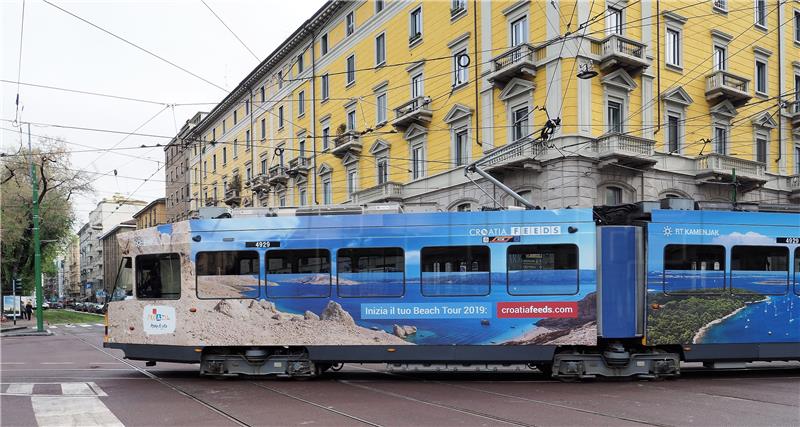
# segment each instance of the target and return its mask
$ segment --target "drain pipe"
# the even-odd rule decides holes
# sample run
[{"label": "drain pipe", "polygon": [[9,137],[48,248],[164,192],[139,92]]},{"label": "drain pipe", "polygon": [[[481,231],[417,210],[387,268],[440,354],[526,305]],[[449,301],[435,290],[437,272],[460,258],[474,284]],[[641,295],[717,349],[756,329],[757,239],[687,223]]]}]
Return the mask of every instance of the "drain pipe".
[{"label": "drain pipe", "polygon": [[784,90],[783,69],[783,62],[782,39],[783,34],[781,22],[782,22],[782,6],[783,0],[777,0],[777,17],[779,25],[777,34],[778,48],[778,79],[779,83],[778,102],[779,106],[778,113],[778,155],[776,161],[778,173],[782,173],[780,163],[782,159],[783,149],[783,94]]}]

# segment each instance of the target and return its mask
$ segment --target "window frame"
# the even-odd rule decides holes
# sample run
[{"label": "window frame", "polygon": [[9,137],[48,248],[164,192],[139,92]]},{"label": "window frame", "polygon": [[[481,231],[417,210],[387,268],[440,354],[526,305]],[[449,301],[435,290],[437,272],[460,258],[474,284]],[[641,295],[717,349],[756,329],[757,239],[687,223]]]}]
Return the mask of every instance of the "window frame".
[{"label": "window frame", "polygon": [[305,92],[306,91],[302,90],[298,93],[297,99],[298,105],[298,117],[303,117],[305,114]]},{"label": "window frame", "polygon": [[[755,94],[764,97],[768,96],[769,86],[769,81],[768,76],[769,72],[767,59],[760,56],[756,56],[754,63],[754,90]],[[763,90],[761,89],[761,83],[763,83]],[[759,71],[763,69],[763,74]],[[761,80],[763,76],[763,82]]]},{"label": "window frame", "polygon": [[[198,251],[195,255],[194,265],[195,264],[194,272],[195,280],[195,296],[200,300],[232,300],[257,300],[261,298],[262,294],[262,283],[261,279],[262,275],[262,268],[264,264],[262,260],[259,252],[253,249],[232,249],[229,250]],[[198,258],[200,254],[211,253],[224,253],[227,252],[251,252],[256,254],[256,265],[258,269],[257,280],[257,292],[255,297],[201,297],[200,292],[198,268]],[[216,275],[202,275],[205,276],[218,276]],[[220,276],[231,276],[229,275],[217,275]]]},{"label": "window frame", "polygon": [[329,98],[330,87],[329,86],[329,75],[330,74],[326,73],[321,76],[320,75],[321,81],[321,103],[322,103],[326,102]]},{"label": "window frame", "polygon": [[[401,247],[393,247],[389,246],[385,247],[365,247],[359,246],[352,248],[340,248],[336,249],[336,296],[342,298],[403,298],[406,294],[407,277],[406,270],[406,250]],[[402,258],[402,276],[403,274],[401,293],[398,295],[376,295],[350,296],[342,295],[339,290],[340,289],[339,280],[340,269],[339,266],[340,252],[348,250],[385,250],[388,249],[396,249],[400,251]]]},{"label": "window frame", "polygon": [[[419,254],[420,280],[419,278],[420,293],[422,296],[431,298],[450,297],[476,297],[487,296],[491,294],[493,285],[491,263],[491,248],[487,245],[464,244],[460,245],[452,245],[426,246],[420,247]],[[426,294],[424,290],[425,283],[422,276],[423,272],[423,263],[424,251],[427,249],[440,249],[443,248],[485,248],[488,255],[488,271],[484,271],[488,274],[487,292],[482,294],[457,294],[435,295]]]},{"label": "window frame", "polygon": [[320,48],[321,54],[319,55],[323,56],[327,54],[329,50],[328,33],[326,33],[321,35],[320,40]]},{"label": "window frame", "polygon": [[[154,300],[180,300],[182,296],[182,289],[183,283],[181,271],[182,269],[180,252],[165,252],[164,253],[140,254],[135,256],[133,265],[134,269],[133,274],[134,294],[136,299],[145,301]],[[164,256],[164,255],[174,256],[178,263],[178,293],[177,297],[164,298],[144,297],[140,297],[139,285],[138,268],[140,261],[138,260],[142,257]]]},{"label": "window frame", "polygon": [[351,12],[348,12],[345,18],[345,37],[348,37],[352,35],[355,31],[355,18],[354,11],[349,11]]},{"label": "window frame", "polygon": [[[507,245],[505,254],[506,272],[506,291],[508,295],[517,296],[569,296],[578,295],[580,292],[580,247],[574,243],[540,243],[536,244],[521,244]],[[511,293],[511,284],[509,279],[510,273],[510,266],[509,257],[511,249],[515,247],[537,247],[542,246],[548,247],[559,246],[573,247],[575,249],[576,263],[576,274],[575,293]],[[525,270],[512,270],[515,271],[527,271]],[[555,271],[553,270],[542,270],[545,271]]]},{"label": "window frame", "polygon": [[768,15],[767,8],[767,4],[766,0],[754,0],[754,27],[765,30],[767,29],[767,19]]},{"label": "window frame", "polygon": [[382,32],[375,36],[375,68],[380,67],[386,64],[386,58],[387,54],[386,47],[386,39],[385,32]]},{"label": "window frame", "polygon": [[376,125],[379,126],[388,122],[388,96],[386,90],[376,93]]},{"label": "window frame", "polygon": [[346,79],[346,83],[345,87],[349,87],[356,83],[356,67],[355,52],[346,57],[346,71],[345,75]]},{"label": "window frame", "polygon": [[[738,248],[767,248],[785,251],[786,255],[786,286],[784,289],[783,293],[772,293],[756,292],[762,295],[774,296],[789,295],[790,293],[791,282],[792,252],[788,246],[766,245],[733,245],[730,250],[730,292],[734,295],[741,295],[744,293],[734,292],[733,281],[735,271],[770,271],[770,270],[734,270],[733,266],[734,254],[734,250]],[[779,270],[771,270],[777,272],[782,272]]]},{"label": "window frame", "polygon": [[[728,259],[728,250],[724,245],[716,244],[688,243],[672,243],[664,245],[662,249],[662,272],[661,270],[662,283],[661,290],[664,295],[674,295],[678,296],[713,295],[718,296],[726,293],[730,293],[730,273]],[[667,265],[666,261],[667,249],[671,246],[699,246],[722,249],[722,259],[725,263],[720,270],[709,270],[712,271],[721,271],[723,274],[723,284],[722,288],[711,288],[715,291],[709,291],[704,288],[702,292],[689,292],[685,291],[673,292],[667,292],[667,284],[666,277]],[[680,271],[703,271],[701,270],[677,270]]]},{"label": "window frame", "polygon": [[[422,40],[423,36],[423,26],[422,5],[420,5],[410,11],[409,12],[409,46],[411,47],[416,45]],[[419,18],[415,20],[415,16]]]},{"label": "window frame", "polygon": [[[294,248],[290,249],[286,248],[275,249],[267,250],[264,255],[265,299],[307,299],[332,298],[332,273],[333,261],[330,250],[326,248]],[[308,251],[327,252],[328,258],[328,278],[327,295],[313,296],[277,296],[269,294],[269,287],[267,284],[273,274],[269,274],[269,257],[272,252],[300,252],[302,251]],[[314,274],[326,274],[324,273],[311,273]],[[290,274],[301,274],[299,273],[287,273]]]}]

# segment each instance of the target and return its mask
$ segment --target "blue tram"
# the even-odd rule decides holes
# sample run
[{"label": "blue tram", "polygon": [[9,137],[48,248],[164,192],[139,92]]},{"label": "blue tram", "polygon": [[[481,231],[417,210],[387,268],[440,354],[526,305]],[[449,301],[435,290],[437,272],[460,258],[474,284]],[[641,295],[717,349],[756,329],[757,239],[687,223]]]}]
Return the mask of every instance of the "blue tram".
[{"label": "blue tram", "polygon": [[201,363],[201,372],[212,375],[269,374],[292,376],[314,375],[342,362],[369,362],[457,366],[461,365],[526,364],[567,379],[600,376],[635,376],[647,378],[679,375],[681,360],[719,363],[764,360],[800,360],[800,276],[800,221],[796,214],[656,210],[646,218],[620,225],[604,225],[591,209],[539,210],[404,214],[253,217],[193,220],[123,234],[120,239],[123,258],[109,312],[105,346],[122,349],[129,359]]}]

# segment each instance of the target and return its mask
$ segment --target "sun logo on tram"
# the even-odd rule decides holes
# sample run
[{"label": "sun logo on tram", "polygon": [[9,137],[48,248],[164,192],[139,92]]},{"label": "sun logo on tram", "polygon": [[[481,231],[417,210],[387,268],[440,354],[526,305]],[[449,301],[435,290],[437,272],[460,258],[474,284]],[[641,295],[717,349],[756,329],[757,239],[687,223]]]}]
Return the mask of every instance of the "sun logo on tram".
[{"label": "sun logo on tram", "polygon": [[664,226],[663,231],[663,235],[666,237],[670,237],[673,233],[673,231],[671,227],[669,226]]}]

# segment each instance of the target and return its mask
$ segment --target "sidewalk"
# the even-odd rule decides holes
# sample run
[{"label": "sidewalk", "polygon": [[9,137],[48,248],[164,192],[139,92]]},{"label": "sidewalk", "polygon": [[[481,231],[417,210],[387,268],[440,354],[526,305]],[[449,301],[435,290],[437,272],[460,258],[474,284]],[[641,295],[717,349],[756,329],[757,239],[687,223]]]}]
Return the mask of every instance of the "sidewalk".
[{"label": "sidewalk", "polygon": [[34,314],[31,320],[25,320],[18,318],[15,326],[12,318],[8,318],[8,320],[2,323],[0,327],[0,336],[14,336],[43,335],[51,335],[52,333],[47,330],[45,324],[45,332],[37,332],[36,318]]}]

